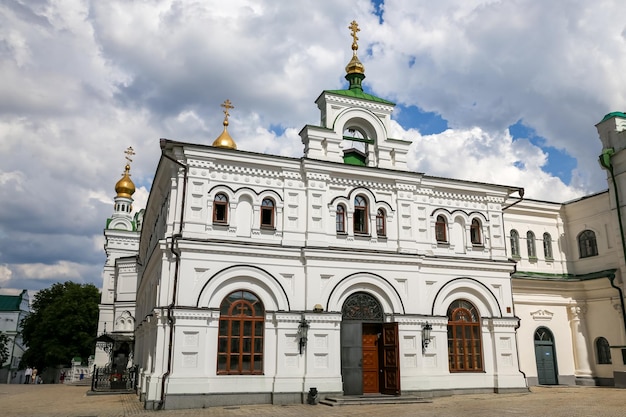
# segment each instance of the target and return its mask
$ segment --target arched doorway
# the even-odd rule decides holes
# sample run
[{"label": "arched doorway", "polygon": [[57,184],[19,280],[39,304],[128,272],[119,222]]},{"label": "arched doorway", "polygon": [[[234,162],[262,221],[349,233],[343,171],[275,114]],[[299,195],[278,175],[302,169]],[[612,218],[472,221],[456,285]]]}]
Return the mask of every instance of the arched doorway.
[{"label": "arched doorway", "polygon": [[538,379],[538,383],[541,385],[554,385],[558,384],[557,370],[555,353],[554,340],[552,333],[550,330],[544,327],[540,327],[535,331],[534,338],[535,353]]},{"label": "arched doorway", "polygon": [[348,297],[342,306],[341,349],[341,360],[344,395],[356,395],[376,393],[399,395],[400,391],[399,356],[397,323],[383,323],[384,318],[383,309],[376,298],[366,292],[357,292]]}]

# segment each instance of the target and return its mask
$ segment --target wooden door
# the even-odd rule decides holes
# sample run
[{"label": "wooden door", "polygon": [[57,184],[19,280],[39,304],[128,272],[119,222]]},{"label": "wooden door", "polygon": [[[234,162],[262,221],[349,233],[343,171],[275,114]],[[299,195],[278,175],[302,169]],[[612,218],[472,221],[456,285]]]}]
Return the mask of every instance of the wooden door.
[{"label": "wooden door", "polygon": [[380,333],[378,324],[363,324],[362,341],[362,367],[363,389],[363,393],[380,393],[379,384],[380,373],[379,362],[379,348],[378,340]]},{"label": "wooden door", "polygon": [[399,349],[398,324],[394,323],[384,323],[382,326],[382,336],[381,340],[382,346],[382,379],[382,388],[380,392],[384,394],[395,395],[400,395],[401,391],[400,384],[400,372]]}]

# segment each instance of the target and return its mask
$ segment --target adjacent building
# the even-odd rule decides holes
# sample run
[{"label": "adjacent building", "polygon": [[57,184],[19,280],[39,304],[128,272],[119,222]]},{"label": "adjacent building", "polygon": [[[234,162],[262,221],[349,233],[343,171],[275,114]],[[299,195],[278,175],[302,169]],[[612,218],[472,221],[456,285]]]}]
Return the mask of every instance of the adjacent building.
[{"label": "adjacent building", "polygon": [[9,338],[9,342],[7,346],[9,355],[8,360],[0,365],[0,383],[23,383],[25,379],[24,374],[24,370],[20,368],[20,363],[22,356],[26,349],[21,334],[22,321],[30,311],[29,296],[27,290],[23,290],[19,295],[0,295],[0,332]]}]

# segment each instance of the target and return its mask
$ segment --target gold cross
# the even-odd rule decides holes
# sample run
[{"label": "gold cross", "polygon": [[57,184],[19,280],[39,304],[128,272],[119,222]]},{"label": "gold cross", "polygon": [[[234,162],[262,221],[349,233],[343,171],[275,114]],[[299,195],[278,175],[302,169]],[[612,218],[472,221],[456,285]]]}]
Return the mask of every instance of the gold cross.
[{"label": "gold cross", "polygon": [[223,110],[223,111],[225,115],[225,121],[228,121],[228,117],[230,116],[229,111],[229,109],[234,109],[234,107],[230,101],[229,99],[226,99],[224,103],[220,105],[226,110]]},{"label": "gold cross", "polygon": [[351,30],[351,35],[353,38],[353,42],[352,47],[353,51],[355,51],[359,48],[357,42],[359,39],[356,34],[360,31],[358,24],[355,20],[353,20],[348,28]]},{"label": "gold cross", "polygon": [[132,161],[131,157],[136,154],[135,153],[132,147],[129,146],[125,151],[126,156],[125,158],[130,164]]}]

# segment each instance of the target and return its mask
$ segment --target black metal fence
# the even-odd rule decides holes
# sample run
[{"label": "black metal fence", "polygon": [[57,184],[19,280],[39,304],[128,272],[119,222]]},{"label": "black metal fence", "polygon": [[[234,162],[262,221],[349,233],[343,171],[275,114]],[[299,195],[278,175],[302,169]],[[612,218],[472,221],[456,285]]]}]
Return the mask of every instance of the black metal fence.
[{"label": "black metal fence", "polygon": [[121,372],[109,367],[98,367],[94,365],[94,369],[92,379],[92,383],[91,387],[92,391],[131,391],[136,389],[137,383],[137,372],[138,370],[136,366]]}]

